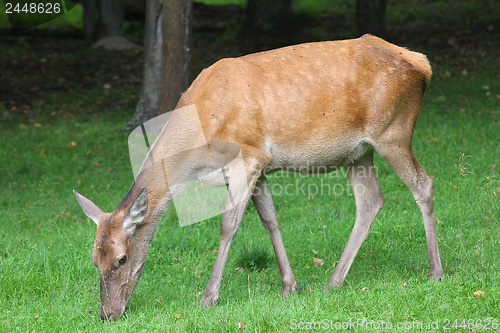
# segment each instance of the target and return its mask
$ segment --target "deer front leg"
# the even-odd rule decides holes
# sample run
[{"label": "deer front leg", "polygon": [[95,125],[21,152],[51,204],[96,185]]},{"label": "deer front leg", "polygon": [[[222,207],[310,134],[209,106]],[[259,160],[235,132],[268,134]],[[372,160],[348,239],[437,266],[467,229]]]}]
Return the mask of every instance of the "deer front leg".
[{"label": "deer front leg", "polygon": [[257,182],[252,199],[263,224],[270,236],[280,271],[283,288],[282,295],[284,296],[290,294],[291,292],[300,290],[300,288],[297,284],[286,254],[278,224],[278,220],[271,194],[270,188],[266,178],[263,175]]},{"label": "deer front leg", "polygon": [[[230,175],[233,175],[230,179],[229,184],[229,195],[224,214],[222,219],[221,226],[220,243],[216,259],[210,278],[209,282],[201,299],[199,305],[203,307],[217,305],[219,300],[219,291],[223,273],[231,245],[235,235],[239,228],[245,211],[250,199],[255,184],[258,177],[256,176],[251,177],[248,186],[246,177],[240,177],[235,180],[234,175],[242,175],[246,174],[245,170],[240,170],[235,172],[230,170]],[[253,175],[258,175],[258,172],[254,172]]]},{"label": "deer front leg", "polygon": [[239,228],[244,211],[245,211],[246,205],[243,208],[237,207],[224,213],[221,225],[221,230],[220,243],[215,263],[211,274],[210,279],[199,305],[203,307],[217,305],[219,300],[219,291],[223,273],[231,245],[235,235]]}]

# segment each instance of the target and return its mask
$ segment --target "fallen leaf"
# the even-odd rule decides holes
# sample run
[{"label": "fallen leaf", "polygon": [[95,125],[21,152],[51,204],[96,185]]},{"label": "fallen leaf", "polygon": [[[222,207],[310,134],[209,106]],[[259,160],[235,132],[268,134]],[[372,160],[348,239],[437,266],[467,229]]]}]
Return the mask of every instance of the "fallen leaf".
[{"label": "fallen leaf", "polygon": [[244,330],[245,328],[244,324],[240,322],[238,323],[238,327],[240,330]]},{"label": "fallen leaf", "polygon": [[324,265],[324,260],[317,258],[313,257],[314,266],[320,266]]},{"label": "fallen leaf", "polygon": [[478,290],[474,292],[474,297],[476,298],[481,297],[485,297],[485,295],[484,291]]},{"label": "fallen leaf", "polygon": [[401,288],[401,289],[407,285],[407,281],[403,281],[400,285],[399,288]]},{"label": "fallen leaf", "polygon": [[174,316],[178,319],[180,319],[182,315],[183,314],[179,313]]},{"label": "fallen leaf", "polygon": [[491,168],[492,170],[497,169],[497,164],[496,163],[492,165]]},{"label": "fallen leaf", "polygon": [[68,145],[71,147],[75,147],[77,144],[73,141],[71,141]]}]

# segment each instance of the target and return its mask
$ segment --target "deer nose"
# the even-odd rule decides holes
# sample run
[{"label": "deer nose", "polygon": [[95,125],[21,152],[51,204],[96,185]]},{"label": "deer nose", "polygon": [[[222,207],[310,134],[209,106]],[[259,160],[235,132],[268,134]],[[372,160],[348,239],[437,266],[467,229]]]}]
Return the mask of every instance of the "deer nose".
[{"label": "deer nose", "polygon": [[101,320],[106,321],[115,321],[119,319],[123,314],[127,308],[126,306],[122,307],[114,308],[110,306],[106,308],[106,307],[101,306],[100,315]]}]

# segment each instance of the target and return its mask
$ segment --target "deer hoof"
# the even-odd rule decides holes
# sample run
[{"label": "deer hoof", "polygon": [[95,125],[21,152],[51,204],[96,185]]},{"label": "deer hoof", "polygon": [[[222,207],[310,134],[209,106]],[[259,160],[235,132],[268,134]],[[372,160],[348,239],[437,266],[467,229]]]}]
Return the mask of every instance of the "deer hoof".
[{"label": "deer hoof", "polygon": [[443,277],[445,277],[441,274],[443,273],[439,274],[433,275],[432,274],[429,276],[429,280],[433,281],[442,282]]},{"label": "deer hoof", "polygon": [[327,292],[331,290],[338,289],[342,287],[342,284],[335,281],[333,283],[329,283],[324,286],[322,290],[323,292]]},{"label": "deer hoof", "polygon": [[217,297],[213,298],[208,297],[204,297],[200,300],[199,305],[201,307],[211,307],[216,306],[219,304],[219,300]]},{"label": "deer hoof", "polygon": [[282,292],[281,294],[282,296],[286,296],[291,294],[295,292],[301,291],[301,287],[294,283],[294,285],[290,287],[285,287]]}]

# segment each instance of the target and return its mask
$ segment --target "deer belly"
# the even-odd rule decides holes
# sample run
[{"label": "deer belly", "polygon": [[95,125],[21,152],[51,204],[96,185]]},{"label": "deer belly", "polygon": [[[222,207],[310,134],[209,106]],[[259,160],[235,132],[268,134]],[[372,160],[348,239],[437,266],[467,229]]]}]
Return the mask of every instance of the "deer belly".
[{"label": "deer belly", "polygon": [[273,144],[268,145],[269,152],[273,157],[272,163],[267,167],[269,171],[277,171],[282,170],[291,171],[309,174],[318,173],[326,173],[334,171],[341,167],[352,163],[358,160],[369,151],[372,149],[371,145],[364,141],[359,141],[354,143],[338,142],[327,145],[309,145],[305,146],[289,147]]}]

